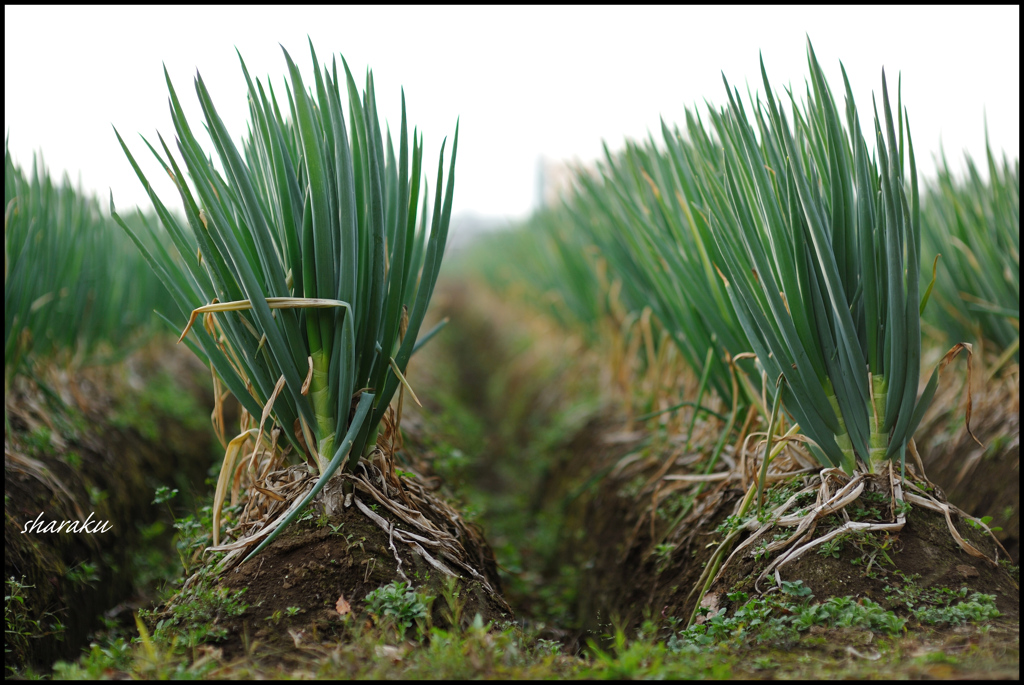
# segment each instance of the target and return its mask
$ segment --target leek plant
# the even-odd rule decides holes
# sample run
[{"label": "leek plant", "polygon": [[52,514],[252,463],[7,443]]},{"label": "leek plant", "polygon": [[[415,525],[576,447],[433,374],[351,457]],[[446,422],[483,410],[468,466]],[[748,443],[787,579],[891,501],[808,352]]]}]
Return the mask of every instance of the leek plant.
[{"label": "leek plant", "polygon": [[[262,541],[250,557],[270,543],[322,489],[339,468],[352,472],[361,456],[374,450],[378,429],[418,344],[417,336],[440,269],[450,221],[458,131],[457,124],[446,185],[443,178],[444,148],[442,144],[432,212],[421,184],[423,135],[408,133],[403,92],[401,128],[396,141],[378,120],[372,73],[368,71],[361,98],[346,62],[340,79],[336,60],[322,70],[310,43],[315,79],[308,91],[288,51],[283,51],[290,77],[284,114],[272,88],[252,79],[239,55],[247,86],[252,128],[240,151],[218,115],[201,75],[194,83],[222,172],[206,156],[186,119],[169,76],[170,106],[182,168],[161,136],[161,153],[145,142],[177,186],[188,223],[186,231],[155,194],[119,133],[117,137],[183,258],[179,265],[161,248],[146,250],[140,235],[123,224],[173,294],[181,315],[192,312],[183,337],[260,424],[229,443],[215,501],[214,541],[219,538],[219,510],[243,440],[280,447],[286,443],[319,474],[314,487],[274,523],[262,528]],[[203,326],[191,325],[202,314]],[[342,103],[348,99],[348,121]]]},{"label": "leek plant", "polygon": [[72,186],[67,176],[59,185],[52,180],[40,156],[34,158],[30,175],[14,164],[5,139],[5,390],[9,390],[14,376],[23,373],[37,374],[30,369],[36,363],[55,363],[62,367],[109,362],[155,330],[153,311],[169,304],[169,294],[119,228],[100,214],[98,202]]},{"label": "leek plant", "polygon": [[954,341],[971,340],[985,341],[993,352],[1019,361],[1019,162],[1010,163],[1006,158],[997,163],[986,138],[987,182],[983,181],[973,158],[966,156],[967,176],[961,181],[956,180],[943,153],[936,182],[931,186],[922,201],[922,229],[925,255],[940,255],[933,296],[938,306],[930,308],[927,320]]},{"label": "leek plant", "polygon": [[545,294],[556,316],[565,328],[583,331],[586,345],[607,359],[612,381],[629,406],[636,404],[640,410],[639,421],[676,410],[690,402],[665,407],[678,392],[681,364],[671,335],[655,312],[639,281],[623,270],[623,261],[629,262],[629,253],[610,253],[600,248],[597,239],[603,235],[595,225],[608,223],[603,216],[590,214],[583,224],[583,214],[595,209],[582,196],[578,196],[556,208],[543,211],[531,218],[530,229],[538,233],[544,245],[545,272],[556,281]]},{"label": "leek plant", "polygon": [[[710,112],[710,128],[688,111],[686,136],[662,123],[665,146],[629,143],[621,154],[606,153],[598,175],[577,174],[575,194],[566,204],[577,232],[597,248],[630,301],[648,303],[692,368],[701,373],[697,404],[706,383],[733,407],[702,475],[670,475],[663,478],[696,484],[695,492],[669,530],[684,520],[730,435],[741,404],[749,405],[736,450],[737,466],[713,479],[747,483],[746,447],[750,422],[759,411],[767,424],[759,475],[733,513],[742,523],[722,541],[692,592],[706,592],[733,559],[775,527],[796,529],[790,534],[778,535],[764,547],[767,553],[781,552],[758,579],[791,563],[815,547],[850,532],[896,532],[905,527],[907,504],[967,517],[892,468],[908,451],[921,467],[912,436],[936,390],[939,372],[963,349],[968,351],[968,387],[970,382],[970,344],[957,343],[933,371],[920,397],[921,318],[930,290],[920,288],[921,219],[916,164],[909,123],[898,99],[895,120],[883,71],[881,118],[875,107],[872,155],[845,75],[845,122],[808,42],[811,79],[802,108],[790,93],[792,125],[761,67],[768,102],[754,101],[751,116],[726,80],[729,106]],[[865,488],[887,485],[892,497],[891,521],[851,521],[815,539],[815,523],[856,501]],[[815,507],[799,512],[797,496],[765,513],[764,483],[814,471],[800,494],[819,493]],[[796,441],[808,448],[787,451],[788,466],[770,473],[768,464]],[[972,557],[987,558],[955,532],[952,537]],[[762,380],[760,394],[749,381],[753,357]]]}]

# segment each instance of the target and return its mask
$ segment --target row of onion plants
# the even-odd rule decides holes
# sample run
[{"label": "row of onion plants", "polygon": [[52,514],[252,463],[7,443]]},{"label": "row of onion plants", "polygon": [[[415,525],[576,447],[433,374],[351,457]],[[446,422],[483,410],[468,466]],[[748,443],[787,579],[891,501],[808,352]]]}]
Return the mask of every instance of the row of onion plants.
[{"label": "row of onion plants", "polygon": [[[5,140],[5,390],[9,390],[15,376],[26,374],[40,379],[41,366],[77,367],[113,361],[162,327],[153,312],[170,304],[169,294],[116,224],[101,214],[98,201],[73,186],[66,176],[60,184],[53,181],[40,156],[34,156],[31,173],[14,164]],[[138,213],[128,219],[140,227],[150,220]]]},{"label": "row of onion plants", "polygon": [[[580,171],[564,208],[573,218],[559,230],[581,246],[561,253],[561,276],[568,282],[584,282],[574,261],[592,245],[633,301],[648,303],[687,360],[724,399],[732,400],[730,357],[754,351],[758,376],[766,380],[758,394],[741,382],[740,403],[764,395],[760,408],[767,420],[777,394],[820,462],[853,471],[857,459],[874,471],[903,452],[935,390],[937,370],[918,398],[921,357],[921,313],[940,310],[937,321],[961,320],[960,328],[944,325],[956,342],[976,340],[980,334],[1015,353],[1018,277],[1019,206],[1016,170],[989,157],[990,184],[984,184],[972,163],[967,183],[955,183],[945,163],[922,208],[908,122],[897,105],[895,119],[883,81],[883,110],[871,139],[865,138],[845,75],[846,110],[841,112],[810,48],[811,81],[802,104],[790,95],[790,116],[777,96],[751,103],[750,115],[737,91],[728,89],[729,106],[709,111],[710,127],[695,113],[687,110],[685,134],[662,123],[663,147],[651,138],[614,155],[607,150],[596,174]],[[921,265],[922,235],[929,257],[944,249],[953,263],[937,265],[938,280]],[[933,286],[941,306],[926,307]]]},{"label": "row of onion plants", "polygon": [[[1019,161],[997,160],[986,139],[986,181],[973,158],[965,155],[966,173],[963,178],[956,177],[943,153],[936,180],[922,199],[923,248],[928,255],[942,255],[935,265],[936,278],[933,295],[937,305],[926,310],[926,322],[951,341],[972,340],[984,343],[992,354],[1002,358],[996,366],[1005,361],[1019,362],[1019,221]],[[931,278],[931,273],[925,269],[924,278]]]},{"label": "row of onion plants", "polygon": [[[729,104],[708,109],[707,122],[687,111],[686,136],[664,124],[662,148],[651,138],[616,155],[607,152],[597,174],[581,173],[566,203],[578,229],[598,248],[614,274],[652,308],[691,366],[734,409],[719,442],[735,425],[736,410],[745,403],[762,416],[759,474],[749,480],[745,461],[736,474],[718,476],[751,484],[736,513],[744,517],[756,500],[759,512],[769,468],[819,472],[820,500],[812,510],[793,514],[787,504],[765,519],[754,516],[724,542],[698,585],[707,588],[743,529],[756,533],[741,548],[758,537],[762,525],[796,526],[796,533],[772,543],[770,552],[782,552],[765,574],[846,530],[901,530],[909,502],[949,514],[950,506],[933,499],[905,469],[908,454],[924,474],[912,437],[936,392],[940,372],[960,351],[967,350],[969,388],[971,344],[960,339],[926,375],[922,390],[922,312],[926,310],[933,282],[922,273],[922,205],[909,118],[897,96],[894,108],[883,71],[880,102],[874,102],[873,130],[865,135],[849,83],[843,70],[844,106],[839,105],[808,42],[809,81],[802,99],[790,91],[784,98],[772,88],[762,62],[763,98],[748,95],[749,105],[723,76]],[[808,543],[805,535],[816,520],[853,502],[871,479],[885,479],[893,502],[893,521],[852,522]],[[995,201],[993,211],[1013,216],[1008,190]],[[962,549],[977,557],[982,554],[955,534]],[[967,426],[970,431],[970,401],[968,393]],[[705,470],[712,469],[716,448]]]}]

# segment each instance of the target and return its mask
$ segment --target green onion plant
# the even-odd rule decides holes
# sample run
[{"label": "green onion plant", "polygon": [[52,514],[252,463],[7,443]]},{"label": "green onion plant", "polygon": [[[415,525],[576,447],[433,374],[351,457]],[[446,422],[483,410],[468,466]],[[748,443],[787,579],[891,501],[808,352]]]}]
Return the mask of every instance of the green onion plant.
[{"label": "green onion plant", "polygon": [[699,175],[701,197],[707,207],[711,228],[724,260],[722,270],[729,297],[759,361],[771,381],[782,378],[783,403],[799,425],[820,462],[853,472],[858,458],[872,471],[880,470],[888,458],[900,457],[934,394],[939,370],[934,371],[922,396],[918,397],[921,350],[920,312],[923,306],[919,285],[921,239],[919,194],[915,158],[908,120],[898,104],[895,121],[883,71],[881,119],[875,107],[875,156],[871,156],[844,69],[846,125],[809,42],[808,59],[812,78],[802,108],[793,97],[790,117],[770,85],[762,61],[762,77],[768,102],[754,102],[749,116],[737,91],[728,87],[729,107],[711,113],[712,125],[723,146],[722,164],[704,164]]},{"label": "green onion plant", "polygon": [[[958,181],[942,153],[937,179],[922,199],[922,233],[926,263],[940,254],[933,296],[937,305],[929,308],[926,320],[953,342],[976,340],[986,342],[990,350],[999,355],[1009,355],[1019,363],[1019,237],[1019,160],[1012,164],[1005,158],[998,164],[986,137],[987,182],[983,179],[973,159],[966,155],[967,178]],[[926,269],[923,278],[932,278]]]},{"label": "green onion plant", "polygon": [[[315,82],[308,90],[288,51],[283,51],[290,76],[283,108],[272,88],[252,79],[242,61],[251,116],[249,134],[240,150],[222,123],[201,76],[196,76],[195,87],[221,169],[205,154],[184,115],[176,91],[167,76],[179,163],[161,136],[158,149],[145,142],[177,187],[189,227],[182,226],[155,194],[121,136],[117,137],[184,259],[175,264],[162,249],[146,250],[140,234],[125,227],[172,292],[181,318],[191,312],[188,343],[215,371],[252,417],[259,416],[264,437],[275,424],[292,447],[312,463],[319,476],[314,487],[252,554],[258,553],[301,512],[339,468],[353,471],[360,456],[374,448],[378,427],[404,375],[440,269],[451,212],[458,127],[452,147],[448,178],[444,184],[442,145],[432,210],[428,207],[426,185],[421,183],[424,139],[414,131],[409,137],[403,93],[401,126],[396,140],[379,123],[372,74],[368,72],[361,97],[345,59],[343,78],[339,78],[337,61],[321,68],[310,43]],[[198,314],[217,317],[215,326],[190,326]]]},{"label": "green onion plant", "polygon": [[[55,363],[63,367],[101,363],[114,360],[156,330],[153,311],[169,304],[169,293],[143,261],[138,252],[115,224],[100,214],[98,201],[72,186],[67,176],[59,185],[52,180],[40,156],[34,158],[30,175],[14,164],[5,139],[5,390],[9,390],[13,377],[24,372],[36,375],[32,368],[36,363]],[[129,219],[139,224],[148,220],[141,215]]]},{"label": "green onion plant", "polygon": [[[726,354],[736,355],[749,349],[726,292],[714,269],[717,258],[717,246],[710,235],[707,218],[693,208],[691,198],[695,197],[694,159],[701,153],[663,126],[668,148],[660,152],[651,139],[643,146],[628,142],[624,153],[613,156],[605,146],[605,162],[599,166],[601,179],[586,175],[580,176],[581,193],[571,206],[578,226],[585,231],[609,261],[611,271],[621,278],[628,301],[648,304],[693,370],[706,370],[708,383],[727,404],[732,402],[731,374]],[[705,134],[698,143],[709,147],[702,157],[713,159],[713,143]]]}]

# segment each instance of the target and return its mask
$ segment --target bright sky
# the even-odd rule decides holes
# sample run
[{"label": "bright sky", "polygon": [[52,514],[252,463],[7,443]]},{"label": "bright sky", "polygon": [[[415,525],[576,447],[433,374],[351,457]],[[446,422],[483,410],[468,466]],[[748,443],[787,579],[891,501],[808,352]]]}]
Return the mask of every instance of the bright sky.
[{"label": "bright sky", "polygon": [[659,117],[682,124],[685,107],[726,101],[721,72],[737,87],[761,90],[758,56],[762,52],[771,83],[778,89],[789,82],[802,91],[807,74],[805,36],[809,35],[835,93],[841,91],[840,59],[844,61],[861,114],[871,111],[871,91],[879,92],[883,65],[892,85],[900,71],[922,176],[931,177],[941,141],[953,166],[960,168],[963,150],[983,161],[985,115],[993,147],[1019,158],[1020,62],[1020,7],[801,8],[681,7],[394,7],[69,8],[6,6],[5,11],[5,128],[15,162],[29,169],[34,151],[41,151],[53,175],[67,174],[100,197],[105,212],[110,189],[120,210],[150,204],[116,141],[111,124],[121,132],[166,204],[177,209],[178,198],[137,135],[142,133],[155,144],[158,130],[171,142],[173,133],[161,63],[165,64],[200,141],[207,143],[192,80],[198,68],[228,129],[238,140],[247,132],[246,90],[235,48],[241,52],[251,75],[267,84],[267,75],[280,97],[286,66],[279,42],[299,64],[307,86],[313,81],[307,34],[322,64],[343,53],[361,87],[367,65],[373,69],[379,114],[398,129],[401,89],[404,85],[410,122],[426,134],[425,168],[435,170],[440,139],[454,133],[457,116],[461,119],[453,214],[523,217],[536,205],[538,159],[590,161],[600,156],[602,138],[617,150],[625,138],[660,137]]}]

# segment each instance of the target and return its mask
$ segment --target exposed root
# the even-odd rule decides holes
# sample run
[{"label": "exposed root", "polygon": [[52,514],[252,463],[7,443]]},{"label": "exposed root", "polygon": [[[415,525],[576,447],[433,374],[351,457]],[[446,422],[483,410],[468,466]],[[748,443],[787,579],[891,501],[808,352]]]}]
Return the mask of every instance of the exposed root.
[{"label": "exposed root", "polygon": [[[393,418],[387,415],[374,450],[357,464],[355,473],[338,473],[324,488],[312,504],[319,504],[328,516],[352,505],[387,534],[391,551],[397,562],[397,575],[406,580],[397,544],[403,544],[439,573],[452,578],[468,577],[479,582],[491,594],[501,597],[485,576],[477,570],[482,560],[471,558],[462,541],[470,538],[478,547],[483,543],[473,526],[466,523],[454,509],[432,494],[416,473],[403,472],[400,477],[394,466],[395,427]],[[232,541],[211,546],[206,551],[227,552],[217,565],[216,572],[222,573],[236,565],[287,518],[314,486],[316,479],[304,464],[279,468],[283,457],[278,449],[253,450],[254,462],[247,467],[240,463],[235,471],[232,501],[236,501],[241,479],[247,480],[249,494],[238,523],[226,534]],[[367,505],[367,500],[381,506],[401,522],[390,522]]]},{"label": "exposed root", "polygon": [[[844,534],[876,532],[896,533],[905,527],[908,504],[943,513],[952,539],[968,554],[996,567],[1000,552],[1007,558],[1011,557],[985,523],[945,502],[941,492],[927,480],[915,444],[909,449],[916,469],[909,464],[904,480],[890,461],[887,474],[856,472],[849,477],[839,468],[807,467],[799,446],[790,443],[771,463],[765,478],[768,483],[803,478],[803,486],[777,507],[758,516],[751,515],[755,505],[757,488],[757,460],[748,458],[749,447],[745,440],[739,452],[739,468],[705,475],[687,474],[661,475],[661,479],[681,488],[716,482],[715,489],[699,500],[682,525],[676,525],[665,537],[673,540],[681,530],[691,529],[696,519],[715,509],[725,487],[743,485],[746,493],[735,505],[732,514],[747,520],[726,534],[687,599],[699,597],[689,623],[696,621],[702,597],[722,578],[730,564],[743,555],[778,554],[756,579],[753,587],[760,593],[759,583],[771,574],[781,586],[783,569],[813,550]],[[882,520],[864,521],[853,520],[847,510],[866,491],[887,492],[890,506]],[[997,544],[996,558],[990,558],[964,539],[956,529],[952,519],[954,513],[987,533]],[[839,515],[845,523],[815,538],[818,524],[824,517]],[[793,527],[793,532],[778,540],[765,540],[770,530]],[[805,497],[816,491],[815,503],[808,510]]]},{"label": "exposed root", "polygon": [[[798,559],[815,547],[848,532],[900,531],[906,523],[905,512],[902,508],[896,512],[894,523],[879,523],[851,521],[846,514],[845,507],[857,499],[865,489],[865,480],[873,477],[868,474],[855,473],[852,479],[835,494],[825,506],[817,507],[808,514],[802,517],[797,516],[787,517],[784,524],[780,518],[778,525],[797,525],[797,533],[779,545],[774,543],[767,546],[768,552],[784,549],[792,540],[810,537],[811,531],[804,536],[800,536],[800,530],[806,526],[813,526],[821,517],[840,511],[847,520],[845,524],[816,539],[810,541],[783,554],[765,569],[755,583],[755,590],[759,591],[757,583],[774,570],[777,584],[781,585],[781,577],[779,571],[781,567]],[[901,487],[899,481],[893,477],[892,463],[890,463],[888,478],[892,503],[903,501]],[[843,473],[837,469],[827,469],[820,474],[822,492],[828,492],[829,477]]]},{"label": "exposed root", "polygon": [[[951,514],[955,513],[986,531],[1004,554],[1009,555],[985,523],[938,499],[911,480],[901,481],[891,463],[887,474],[856,473],[850,478],[839,469],[829,468],[805,479],[805,486],[760,522],[752,516],[741,528],[734,530],[720,546],[727,549],[738,540],[742,531],[752,532],[729,556],[721,565],[709,563],[709,570],[697,585],[705,591],[720,579],[731,562],[745,552],[751,553],[750,548],[772,528],[795,527],[794,532],[785,538],[758,547],[759,552],[782,553],[759,574],[754,586],[760,593],[758,583],[772,573],[778,585],[782,583],[781,570],[817,547],[847,533],[884,532],[891,533],[901,531],[906,522],[906,510],[898,503],[905,502],[944,514],[951,536],[965,552],[994,566],[998,565],[998,550],[995,559],[989,557],[965,540],[954,527]],[[891,504],[889,521],[852,521],[845,508],[856,501],[866,489],[884,489],[888,490]],[[846,521],[843,525],[815,538],[814,533],[820,519],[833,514],[840,514]],[[816,504],[805,513],[789,514],[802,495],[816,490],[817,494]],[[755,484],[737,506],[734,513],[742,515],[749,505]]]},{"label": "exposed root", "polygon": [[907,492],[907,501],[922,507],[943,513],[951,534],[960,546],[969,554],[995,564],[998,560],[991,559],[964,540],[956,530],[951,518],[951,513],[955,513],[961,517],[972,521],[986,531],[1006,556],[1010,557],[1008,552],[995,536],[984,520],[969,515],[952,505],[939,501],[912,483],[908,483],[908,487],[917,493]]},{"label": "exposed root", "polygon": [[353,481],[357,489],[371,496],[382,506],[409,526],[418,530],[420,534],[400,529],[387,522],[364,505],[358,497],[353,498],[358,508],[386,532],[393,535],[395,539],[407,545],[436,570],[451,578],[460,576],[424,549],[424,545],[436,550],[436,554],[480,582],[488,591],[495,593],[488,580],[473,567],[466,551],[456,535],[443,529],[420,512],[425,510],[457,531],[464,526],[458,514],[446,504],[421,488],[411,495],[416,499],[417,509],[407,507],[381,492],[366,475],[377,475],[383,481],[381,471],[365,461],[359,464],[364,475],[344,475],[346,479]]}]

